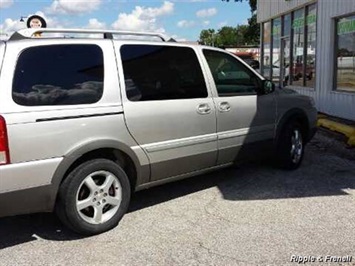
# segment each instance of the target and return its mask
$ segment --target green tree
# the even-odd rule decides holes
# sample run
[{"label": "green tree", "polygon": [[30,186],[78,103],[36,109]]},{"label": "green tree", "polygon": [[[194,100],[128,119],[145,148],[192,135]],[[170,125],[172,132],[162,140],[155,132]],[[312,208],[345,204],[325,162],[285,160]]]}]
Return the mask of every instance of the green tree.
[{"label": "green tree", "polygon": [[215,37],[217,37],[214,29],[209,29],[205,30],[202,30],[200,34],[199,42],[202,44],[212,46],[216,46],[216,42],[217,38]]},{"label": "green tree", "polygon": [[202,30],[200,34],[200,43],[206,45],[221,47],[231,47],[247,45],[252,43],[250,35],[248,36],[250,29],[249,25],[239,25],[236,27],[224,26],[216,31],[213,29]]},{"label": "green tree", "polygon": [[247,37],[249,36],[247,36],[249,28],[249,26],[247,25],[238,25],[236,28],[236,45],[239,46],[245,45],[248,44]]},{"label": "green tree", "polygon": [[[235,27],[226,26],[221,28],[216,31],[214,29],[202,30],[200,34],[200,43],[206,45],[222,47],[240,46],[247,45],[259,45],[260,41],[260,27],[257,21],[256,11],[257,7],[257,0],[248,0],[251,9],[251,18],[248,19],[248,25],[239,25]],[[227,2],[242,2],[247,0],[221,0]]]},{"label": "green tree", "polygon": [[[248,19],[248,25],[249,27],[246,33],[245,37],[244,42],[250,45],[255,45],[259,44],[260,40],[260,26],[257,22],[257,17],[256,13],[257,9],[257,0],[249,0],[249,4],[251,9],[252,17]],[[234,2],[242,2],[247,0],[234,0]],[[226,2],[230,2],[230,0],[221,0]]]},{"label": "green tree", "polygon": [[248,29],[246,37],[246,42],[249,44],[255,45],[259,44],[260,40],[260,25],[261,24],[257,23],[257,15],[255,14],[253,14],[251,18],[248,19]]},{"label": "green tree", "polygon": [[231,27],[227,26],[225,26],[218,30],[218,45],[221,46],[235,46],[237,43],[237,32],[236,28]]}]

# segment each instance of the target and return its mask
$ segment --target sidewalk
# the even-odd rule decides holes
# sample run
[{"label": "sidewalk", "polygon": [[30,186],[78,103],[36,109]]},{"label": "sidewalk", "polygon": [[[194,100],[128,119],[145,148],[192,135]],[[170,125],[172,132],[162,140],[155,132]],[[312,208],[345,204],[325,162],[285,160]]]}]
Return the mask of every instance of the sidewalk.
[{"label": "sidewalk", "polygon": [[339,118],[330,116],[323,114],[320,113],[318,116],[318,120],[317,125],[319,127],[325,128],[331,131],[334,131],[343,134],[347,139],[347,144],[350,146],[355,147],[355,121],[352,121]]}]

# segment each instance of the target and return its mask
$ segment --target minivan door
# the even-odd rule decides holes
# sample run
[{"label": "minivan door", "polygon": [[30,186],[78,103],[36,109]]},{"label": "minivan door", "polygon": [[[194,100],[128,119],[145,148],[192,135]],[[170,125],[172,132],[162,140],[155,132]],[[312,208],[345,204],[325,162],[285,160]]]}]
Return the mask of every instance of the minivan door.
[{"label": "minivan door", "polygon": [[217,125],[219,156],[218,157],[218,164],[225,164],[230,162],[248,159],[252,159],[266,153],[266,148],[272,148],[273,140],[275,132],[276,106],[275,93],[266,94],[260,93],[262,84],[262,79],[248,67],[238,59],[228,53],[210,49],[203,49],[203,53],[206,60],[206,64],[210,71],[210,78],[213,89],[215,102],[217,107]]},{"label": "minivan door", "polygon": [[216,115],[212,97],[207,88],[204,76],[195,50],[188,47],[178,47],[170,45],[142,44],[133,44],[116,45],[119,66],[119,72],[122,89],[122,99],[127,128],[136,141],[145,151],[149,158],[151,166],[151,181],[172,177],[189,173],[215,166],[217,157]]}]

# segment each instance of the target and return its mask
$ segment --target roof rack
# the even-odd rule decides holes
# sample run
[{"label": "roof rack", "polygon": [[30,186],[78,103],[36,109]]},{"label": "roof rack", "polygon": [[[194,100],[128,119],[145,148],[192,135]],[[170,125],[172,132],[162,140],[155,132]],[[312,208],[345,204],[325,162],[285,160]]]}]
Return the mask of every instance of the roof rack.
[{"label": "roof rack", "polygon": [[88,34],[103,34],[103,38],[108,39],[114,39],[113,35],[129,36],[156,37],[160,39],[165,42],[168,41],[164,35],[159,33],[147,32],[120,31],[108,30],[103,30],[81,29],[68,29],[46,28],[29,28],[27,29],[23,29],[16,32],[11,36],[9,40],[18,40],[32,38],[36,38],[35,34],[48,33],[65,33]]}]

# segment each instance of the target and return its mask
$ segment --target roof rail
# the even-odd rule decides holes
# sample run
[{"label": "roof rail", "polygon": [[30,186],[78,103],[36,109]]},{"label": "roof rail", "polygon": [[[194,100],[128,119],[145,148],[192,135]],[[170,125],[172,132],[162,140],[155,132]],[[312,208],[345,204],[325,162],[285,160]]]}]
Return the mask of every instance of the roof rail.
[{"label": "roof rail", "polygon": [[137,32],[125,31],[103,30],[81,29],[68,29],[46,28],[29,28],[27,29],[23,29],[16,32],[11,36],[9,40],[18,40],[32,38],[36,38],[35,34],[48,33],[65,33],[88,34],[103,34],[103,38],[108,39],[113,39],[114,34],[115,35],[130,36],[155,37],[159,38],[166,43],[167,39],[163,34],[150,32]]}]

